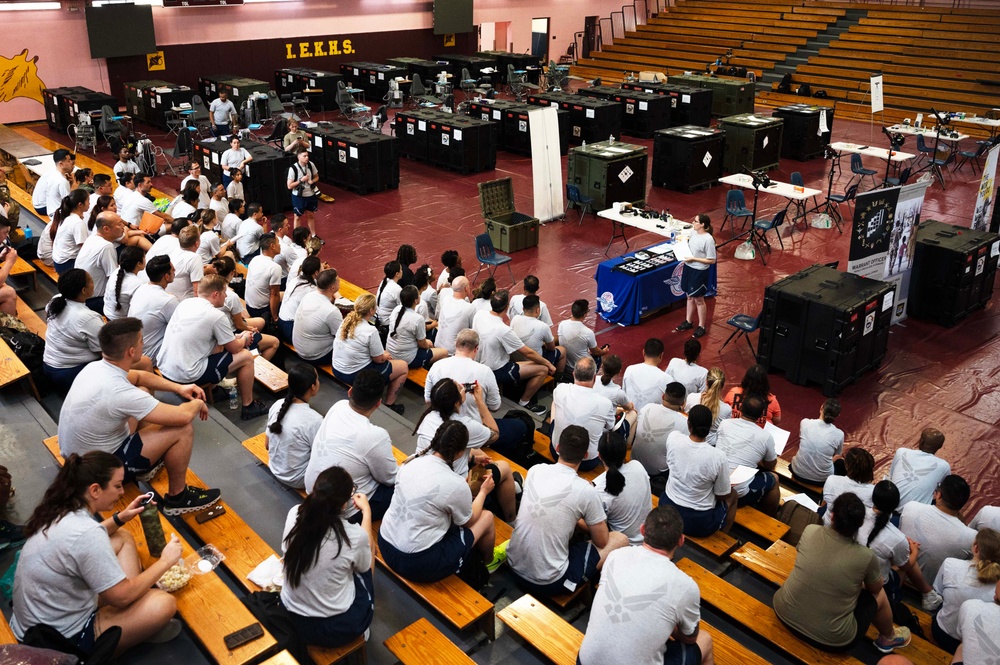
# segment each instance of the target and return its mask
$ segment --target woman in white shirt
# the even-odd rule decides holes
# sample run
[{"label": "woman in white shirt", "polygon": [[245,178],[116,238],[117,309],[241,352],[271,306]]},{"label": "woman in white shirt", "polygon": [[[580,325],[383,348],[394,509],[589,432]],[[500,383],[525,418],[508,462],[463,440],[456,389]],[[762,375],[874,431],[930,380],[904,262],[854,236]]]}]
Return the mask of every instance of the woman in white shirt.
[{"label": "woman in white shirt", "polygon": [[145,262],[145,253],[140,247],[126,247],[122,252],[119,258],[119,267],[105,291],[103,308],[104,314],[108,320],[112,320],[127,317],[132,295],[141,285],[148,282],[144,274]]},{"label": "woman in white shirt", "polygon": [[[337,465],[324,470],[318,477],[313,490],[300,505],[293,507],[288,514],[282,539],[284,579],[281,594],[282,605],[292,614],[297,635],[305,644],[327,648],[340,647],[367,633],[374,617],[373,544],[371,537],[371,512],[366,496],[355,492],[356,488],[348,472]],[[348,523],[343,516],[344,508],[352,503],[362,512],[361,525]]]},{"label": "woman in white shirt", "polygon": [[200,242],[197,253],[203,265],[208,265],[214,260],[223,256],[233,256],[231,249],[233,241],[229,240],[223,242],[220,237],[218,216],[215,210],[207,209],[201,211],[199,220],[200,236]]},{"label": "woman in white shirt", "polygon": [[228,205],[229,213],[222,221],[221,228],[222,238],[228,241],[235,240],[243,220],[242,218],[245,213],[245,204],[243,198],[234,198],[230,197]]},{"label": "woman in white shirt", "polygon": [[243,182],[242,184],[243,174],[239,169],[230,169],[229,173],[230,181],[226,187],[226,195],[230,202],[235,199],[245,200]]},{"label": "woman in white shirt", "polygon": [[800,426],[800,441],[798,450],[790,465],[793,476],[804,481],[822,485],[830,475],[845,475],[845,469],[842,457],[844,440],[844,432],[832,424],[841,411],[841,405],[837,399],[831,398],[825,401],[821,408],[818,419],[802,419]]},{"label": "woman in white shirt", "polygon": [[223,152],[220,158],[220,166],[222,167],[223,179],[223,185],[228,186],[232,179],[230,173],[232,169],[236,169],[246,175],[246,165],[253,160],[252,155],[245,149],[241,147],[239,138],[233,137],[230,142],[231,148]]},{"label": "woman in white shirt", "polygon": [[457,573],[474,547],[488,566],[494,561],[495,531],[492,513],[484,508],[486,497],[495,488],[492,474],[486,474],[474,500],[465,479],[454,473],[452,465],[466,450],[469,439],[468,428],[459,420],[449,420],[439,427],[426,451],[407,460],[399,469],[390,506],[382,521],[378,536],[379,547],[386,564],[399,575],[414,582],[436,582]]},{"label": "woman in white shirt", "polygon": [[706,406],[712,413],[713,419],[711,429],[706,440],[713,448],[716,444],[719,426],[722,422],[732,417],[732,407],[722,399],[726,378],[724,373],[720,368],[712,367],[706,377],[706,388],[704,392],[688,394],[686,398],[685,411],[689,412],[694,405],[700,404]]},{"label": "woman in white shirt", "polygon": [[52,216],[52,222],[48,232],[52,243],[52,261],[57,273],[61,275],[75,266],[75,260],[83,244],[89,235],[84,215],[89,208],[89,195],[85,190],[75,189],[67,196],[63,198],[60,206]]},{"label": "woman in white shirt", "polygon": [[627,411],[633,410],[634,406],[621,386],[614,382],[614,378],[621,372],[623,364],[621,358],[613,353],[604,357],[601,366],[601,375],[594,385],[593,389],[600,394],[608,398],[616,407],[620,407]]},{"label": "woman in white shirt", "polygon": [[313,440],[323,421],[323,416],[309,406],[309,402],[319,391],[319,377],[314,367],[303,363],[293,363],[288,370],[288,389],[284,398],[274,403],[271,407],[265,432],[266,447],[269,452],[269,468],[278,480],[292,488],[301,489],[305,488],[304,479],[310,456]]},{"label": "woman in white shirt", "polygon": [[628,445],[619,431],[609,431],[602,434],[598,447],[599,457],[608,469],[594,480],[594,485],[600,494],[607,517],[609,530],[621,532],[628,537],[630,545],[641,545],[644,539],[640,529],[653,506],[650,479],[643,465],[637,460],[625,461]]},{"label": "woman in white shirt", "polygon": [[[950,653],[954,653],[961,642],[958,634],[959,610],[966,600],[977,599],[987,602],[993,602],[997,582],[1000,581],[1000,533],[990,528],[985,528],[978,531],[972,547],[973,561],[954,558],[946,558],[938,572],[934,584],[934,590],[944,598],[943,603],[933,618],[931,627],[934,639],[939,646]],[[992,635],[996,634],[994,625]]]},{"label": "woman in white shirt", "polygon": [[189,180],[181,193],[173,203],[168,212],[174,219],[189,218],[191,214],[197,212],[199,200],[201,195],[199,180]]},{"label": "woman in white shirt", "polygon": [[256,349],[265,359],[270,360],[277,352],[280,342],[277,337],[259,332],[265,327],[266,323],[262,317],[248,317],[244,303],[236,292],[228,285],[236,274],[235,268],[236,264],[232,256],[224,256],[213,261],[211,265],[219,276],[223,277],[227,283],[227,290],[225,300],[220,309],[230,317],[236,334],[245,331],[252,333],[250,349]]},{"label": "woman in white shirt", "polygon": [[712,233],[711,221],[707,214],[702,213],[695,216],[692,224],[694,231],[687,242],[691,256],[685,260],[681,280],[681,287],[686,296],[686,319],[674,330],[680,333],[694,328],[693,337],[697,339],[705,335],[708,321],[705,297],[708,290],[708,278],[711,265],[716,263],[716,245]]},{"label": "woman in white shirt", "polygon": [[323,267],[318,257],[311,256],[305,258],[300,265],[296,276],[289,273],[289,280],[280,305],[278,320],[278,329],[279,335],[283,341],[292,342],[295,315],[302,300],[305,296],[317,290],[316,277]]},{"label": "woman in white shirt", "polygon": [[414,274],[413,286],[417,288],[421,300],[416,310],[425,316],[428,337],[433,341],[436,335],[437,323],[435,319],[438,303],[438,292],[431,286],[432,276],[432,270],[429,265],[423,263]]},{"label": "woman in white shirt", "polygon": [[407,377],[408,367],[404,361],[394,359],[383,347],[377,330],[372,322],[375,316],[376,301],[374,296],[368,294],[358,297],[353,310],[345,318],[334,341],[333,356],[333,372],[337,379],[352,386],[356,374],[367,367],[379,371],[388,386],[387,395],[383,404],[402,416],[404,409],[403,405],[396,403],[397,396]]},{"label": "woman in white shirt", "polygon": [[448,353],[446,349],[434,347],[432,342],[426,338],[426,318],[416,311],[416,306],[421,302],[417,288],[411,285],[403,288],[400,294],[400,302],[390,315],[387,349],[392,356],[407,362],[409,369],[426,368],[441,359],[447,357]]},{"label": "woman in white shirt", "polygon": [[377,308],[376,317],[380,325],[388,326],[391,314],[399,303],[399,297],[402,287],[398,284],[402,276],[402,270],[400,264],[394,260],[384,265],[384,277],[376,293],[376,302]]},{"label": "woman in white shirt", "polygon": [[854,447],[845,452],[844,459],[846,475],[842,476],[835,475],[828,477],[823,487],[823,501],[818,512],[820,516],[824,517],[824,522],[828,527],[831,523],[826,509],[834,503],[837,497],[846,492],[854,493],[868,508],[872,508],[872,495],[874,487],[874,456],[868,451],[859,447]]},{"label": "woman in white shirt", "polygon": [[486,279],[480,285],[473,293],[472,303],[477,313],[481,311],[491,312],[492,309],[490,300],[495,293],[497,289],[496,283],[494,278],[491,277]]}]

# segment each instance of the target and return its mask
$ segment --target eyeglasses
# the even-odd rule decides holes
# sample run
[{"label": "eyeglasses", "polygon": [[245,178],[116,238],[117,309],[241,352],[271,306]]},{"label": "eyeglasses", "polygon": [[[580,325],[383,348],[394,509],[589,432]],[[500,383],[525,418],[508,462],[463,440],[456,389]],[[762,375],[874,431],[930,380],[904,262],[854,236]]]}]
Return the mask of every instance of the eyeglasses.
[{"label": "eyeglasses", "polygon": [[358,489],[358,486],[355,484],[353,484],[352,489],[352,493],[351,491],[352,496],[357,493]]}]

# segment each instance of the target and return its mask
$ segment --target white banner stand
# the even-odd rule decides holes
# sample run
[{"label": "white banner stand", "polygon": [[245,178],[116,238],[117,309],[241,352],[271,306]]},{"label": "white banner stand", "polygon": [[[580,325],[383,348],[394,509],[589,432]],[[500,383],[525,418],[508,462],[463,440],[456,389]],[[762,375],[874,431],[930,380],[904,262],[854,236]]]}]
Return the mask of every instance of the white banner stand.
[{"label": "white banner stand", "polygon": [[531,145],[533,186],[534,216],[542,223],[564,216],[564,203],[561,166],[558,118],[556,109],[549,107],[542,107],[531,110],[528,115]]}]

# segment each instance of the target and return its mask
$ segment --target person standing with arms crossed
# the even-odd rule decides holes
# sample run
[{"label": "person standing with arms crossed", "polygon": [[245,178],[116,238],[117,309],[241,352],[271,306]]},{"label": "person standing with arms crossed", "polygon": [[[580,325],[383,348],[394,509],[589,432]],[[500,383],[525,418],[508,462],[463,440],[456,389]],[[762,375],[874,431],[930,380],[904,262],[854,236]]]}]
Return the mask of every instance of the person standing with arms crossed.
[{"label": "person standing with arms crossed", "polygon": [[309,153],[306,149],[300,149],[297,153],[297,161],[289,169],[287,179],[287,187],[292,193],[292,202],[294,215],[293,228],[304,220],[310,231],[311,236],[316,237],[314,214],[318,207],[318,192],[316,185],[319,180],[318,168],[310,162]]},{"label": "person standing with arms crossed", "polygon": [[[674,331],[682,332],[695,328],[692,337],[699,338],[706,334],[705,326],[708,321],[705,297],[708,287],[708,279],[710,266],[716,263],[716,245],[712,233],[712,228],[709,216],[703,213],[696,216],[692,223],[694,232],[687,242],[691,256],[684,261],[681,282],[682,289],[687,297],[686,318]],[[697,327],[693,322],[697,311]]]}]

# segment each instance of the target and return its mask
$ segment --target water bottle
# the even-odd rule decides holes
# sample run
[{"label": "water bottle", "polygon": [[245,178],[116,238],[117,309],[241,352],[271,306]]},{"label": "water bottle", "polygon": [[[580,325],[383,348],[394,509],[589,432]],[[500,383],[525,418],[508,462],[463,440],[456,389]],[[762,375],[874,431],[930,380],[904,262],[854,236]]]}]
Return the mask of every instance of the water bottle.
[{"label": "water bottle", "polygon": [[24,235],[26,239],[31,239],[33,236],[33,231],[31,227],[26,226],[24,229]]},{"label": "water bottle", "polygon": [[166,544],[165,536],[163,532],[162,525],[156,505],[150,501],[139,515],[143,533],[151,556],[159,558]]},{"label": "water bottle", "polygon": [[229,388],[229,410],[235,410],[239,407],[239,403],[237,386],[234,385]]}]

